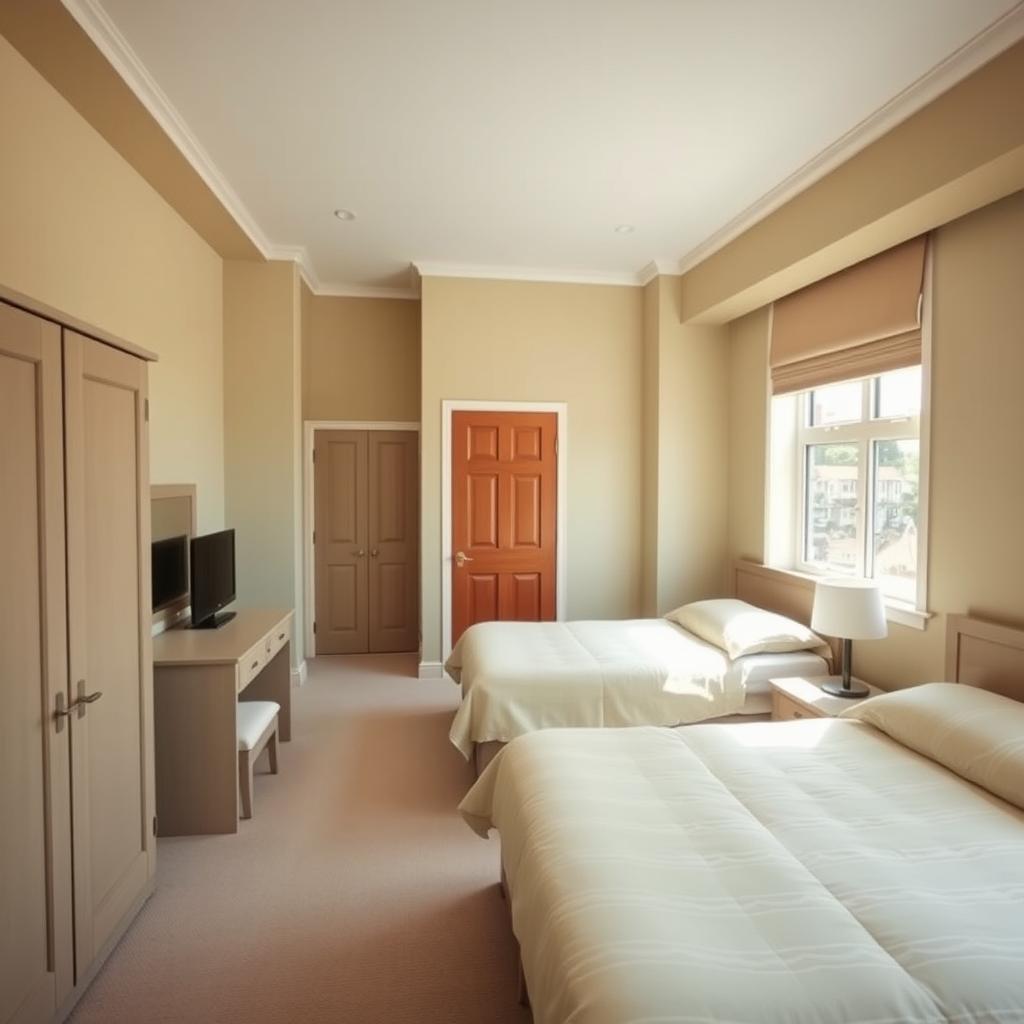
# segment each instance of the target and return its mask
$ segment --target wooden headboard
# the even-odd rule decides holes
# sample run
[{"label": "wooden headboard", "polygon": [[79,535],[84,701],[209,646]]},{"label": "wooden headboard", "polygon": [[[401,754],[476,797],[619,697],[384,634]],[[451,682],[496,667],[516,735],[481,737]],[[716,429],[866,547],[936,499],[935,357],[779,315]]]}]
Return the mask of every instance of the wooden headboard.
[{"label": "wooden headboard", "polygon": [[[743,560],[733,562],[731,573],[732,592],[734,596],[751,604],[788,617],[809,626],[813,607],[815,582],[812,577],[770,568],[763,565]],[[826,638],[833,651],[833,666],[839,666],[841,642],[833,638]]]},{"label": "wooden headboard", "polygon": [[1024,701],[1024,629],[1010,627],[963,615],[950,615],[947,622],[946,645],[946,680],[957,682],[995,692],[1019,701]]}]

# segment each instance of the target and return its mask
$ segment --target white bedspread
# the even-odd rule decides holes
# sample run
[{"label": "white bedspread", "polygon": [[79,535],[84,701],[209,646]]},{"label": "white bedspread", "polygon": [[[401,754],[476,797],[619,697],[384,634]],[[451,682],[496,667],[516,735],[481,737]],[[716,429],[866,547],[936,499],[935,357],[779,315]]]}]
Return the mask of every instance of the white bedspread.
[{"label": "white bedspread", "polygon": [[792,655],[757,655],[732,662],[724,652],[664,618],[618,621],[536,622],[492,622],[475,625],[460,638],[445,667],[461,685],[464,696],[450,730],[451,741],[468,759],[474,743],[509,740],[535,730],[556,727],[617,727],[639,725],[682,725],[741,712],[746,694],[743,662],[767,658],[787,661],[795,666],[779,675],[826,670],[823,660],[808,651]]},{"label": "white bedspread", "polygon": [[859,722],[817,720],[786,723],[707,725],[689,729],[561,730],[532,733],[503,749],[460,806],[468,822],[483,834],[492,825],[500,831],[513,920],[537,1024],[591,1024],[737,1022],[790,1024],[1024,1021],[1024,815]]}]

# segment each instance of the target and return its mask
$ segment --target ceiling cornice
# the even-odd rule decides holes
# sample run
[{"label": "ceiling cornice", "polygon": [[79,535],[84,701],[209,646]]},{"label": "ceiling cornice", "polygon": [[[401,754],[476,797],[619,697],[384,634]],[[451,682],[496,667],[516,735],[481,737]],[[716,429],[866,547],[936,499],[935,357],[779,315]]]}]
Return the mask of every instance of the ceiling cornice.
[{"label": "ceiling cornice", "polygon": [[549,267],[506,266],[413,260],[413,266],[421,277],[446,277],[576,284],[626,286],[634,287],[647,283],[641,279],[647,268],[635,273],[568,269]]},{"label": "ceiling cornice", "polygon": [[269,259],[268,253],[273,247],[241,199],[226,180],[167,97],[97,0],[62,0],[63,5],[172,141],[262,254]]},{"label": "ceiling cornice", "polygon": [[[684,274],[932,101],[1024,37],[1024,0],[1020,0],[1004,15],[714,233],[678,260],[653,260],[635,273],[535,267],[497,266],[426,261],[414,261],[413,268],[421,275],[566,283],[643,286],[660,274]],[[304,279],[315,294],[358,297],[418,299],[418,288],[383,288],[319,280],[305,247],[278,245],[270,240],[97,0],[61,0],[64,6],[264,257],[295,261]]]},{"label": "ceiling cornice", "polygon": [[341,283],[321,282],[305,247],[274,244],[265,234],[238,194],[234,190],[120,31],[97,0],[60,0],[89,38],[135,95],[265,259],[297,262],[303,278],[314,293],[320,295],[383,298],[418,299],[416,289],[382,288]]},{"label": "ceiling cornice", "polygon": [[1020,0],[1010,10],[817,155],[763,196],[679,259],[672,273],[684,274],[722,248],[910,117],[1024,37],[1024,0]]}]

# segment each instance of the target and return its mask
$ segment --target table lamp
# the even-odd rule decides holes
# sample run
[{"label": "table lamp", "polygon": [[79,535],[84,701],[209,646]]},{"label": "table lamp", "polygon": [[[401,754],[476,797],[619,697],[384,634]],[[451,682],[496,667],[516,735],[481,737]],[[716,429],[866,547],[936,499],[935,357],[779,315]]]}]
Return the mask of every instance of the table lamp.
[{"label": "table lamp", "polygon": [[816,632],[843,639],[842,677],[833,677],[821,685],[822,690],[829,694],[850,699],[866,697],[870,692],[865,686],[851,681],[852,653],[852,640],[884,638],[887,634],[886,618],[881,590],[877,584],[865,579],[823,579],[816,582],[811,624],[811,628]]}]

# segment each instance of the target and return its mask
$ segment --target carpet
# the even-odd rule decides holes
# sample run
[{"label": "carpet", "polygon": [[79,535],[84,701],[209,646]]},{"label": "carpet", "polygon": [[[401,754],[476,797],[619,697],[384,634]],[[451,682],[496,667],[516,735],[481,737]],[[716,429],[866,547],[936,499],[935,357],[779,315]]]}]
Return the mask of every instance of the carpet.
[{"label": "carpet", "polygon": [[529,1013],[516,1004],[516,951],[498,888],[498,840],[482,841],[463,824],[455,809],[472,780],[471,770],[446,737],[458,694],[450,680],[417,680],[415,655],[378,655],[311,659],[307,685],[293,692],[293,741],[281,746],[279,776],[266,775],[265,754],[257,766],[253,819],[241,822],[238,835],[160,839],[158,846],[157,889],[70,1018],[77,1024],[210,1022],[214,1024],[308,1024],[529,1022]]}]

